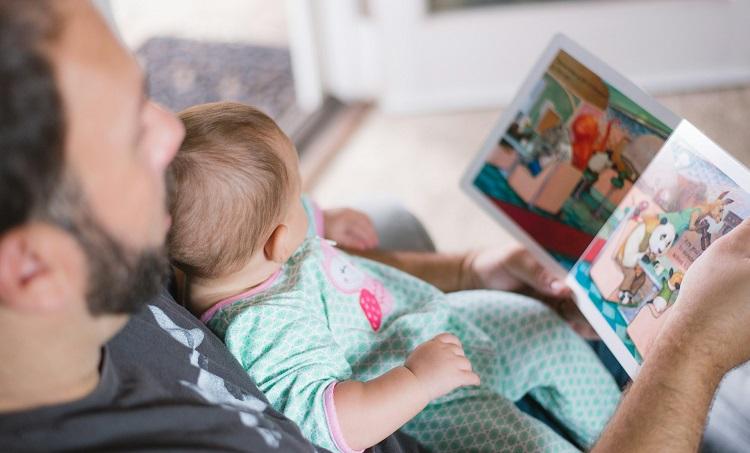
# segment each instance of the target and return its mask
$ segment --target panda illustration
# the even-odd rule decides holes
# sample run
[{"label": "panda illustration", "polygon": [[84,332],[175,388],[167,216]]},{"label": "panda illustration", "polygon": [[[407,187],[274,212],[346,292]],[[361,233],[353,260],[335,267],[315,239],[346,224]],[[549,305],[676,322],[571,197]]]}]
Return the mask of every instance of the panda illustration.
[{"label": "panda illustration", "polygon": [[645,283],[645,274],[639,266],[640,260],[648,263],[656,261],[655,268],[656,272],[660,274],[657,258],[667,252],[675,242],[677,235],[676,229],[666,216],[653,215],[644,217],[630,233],[616,254],[616,261],[620,266],[624,275],[623,281],[620,285],[618,295],[619,303],[623,305],[633,305],[633,296]]}]

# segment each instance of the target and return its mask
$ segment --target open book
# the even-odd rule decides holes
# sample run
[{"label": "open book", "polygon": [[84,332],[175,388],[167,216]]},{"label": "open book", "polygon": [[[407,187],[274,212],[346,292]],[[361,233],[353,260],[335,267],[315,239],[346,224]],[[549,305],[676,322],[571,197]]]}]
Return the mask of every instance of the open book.
[{"label": "open book", "polygon": [[462,180],[462,188],[573,289],[580,309],[626,370],[634,378],[676,300],[684,274],[697,257],[713,243],[750,215],[750,172],[690,124],[678,118],[630,82],[564,36],[557,35],[542,56],[511,106],[507,109]]}]

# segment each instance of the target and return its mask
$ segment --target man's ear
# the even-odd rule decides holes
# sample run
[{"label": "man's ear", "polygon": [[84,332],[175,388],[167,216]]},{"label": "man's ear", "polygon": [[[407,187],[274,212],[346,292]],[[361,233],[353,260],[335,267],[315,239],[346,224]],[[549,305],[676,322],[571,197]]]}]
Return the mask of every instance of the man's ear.
[{"label": "man's ear", "polygon": [[48,311],[58,309],[69,294],[71,289],[62,284],[68,276],[62,275],[63,263],[52,262],[54,256],[61,256],[48,246],[54,247],[54,238],[44,236],[54,234],[51,229],[23,226],[6,233],[0,237],[0,305],[22,311]]},{"label": "man's ear", "polygon": [[287,225],[281,224],[275,228],[264,246],[264,255],[267,260],[282,264],[289,258],[289,252],[287,244],[288,242],[288,235],[289,231]]}]

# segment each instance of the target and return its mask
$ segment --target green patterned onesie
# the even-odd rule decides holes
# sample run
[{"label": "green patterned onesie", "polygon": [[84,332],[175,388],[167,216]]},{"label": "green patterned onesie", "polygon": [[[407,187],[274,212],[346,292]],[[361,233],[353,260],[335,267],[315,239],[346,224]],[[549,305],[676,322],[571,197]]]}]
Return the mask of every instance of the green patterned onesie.
[{"label": "green patterned onesie", "polygon": [[553,312],[539,302],[513,293],[494,291],[467,291],[445,294],[429,284],[393,268],[372,261],[347,255],[316,235],[322,223],[310,204],[306,203],[311,219],[308,237],[281,270],[263,284],[247,292],[222,301],[201,317],[219,335],[276,409],[297,423],[311,442],[333,451],[351,451],[342,438],[332,399],[334,383],[347,380],[368,381],[402,364],[415,347],[445,331],[458,336],[474,369],[481,376],[481,386],[458,389],[434,401],[402,428],[433,451],[576,451],[574,447],[541,422],[519,411],[513,403],[528,393],[562,423],[578,443],[589,447],[600,433],[619,401],[619,389],[588,346]]}]

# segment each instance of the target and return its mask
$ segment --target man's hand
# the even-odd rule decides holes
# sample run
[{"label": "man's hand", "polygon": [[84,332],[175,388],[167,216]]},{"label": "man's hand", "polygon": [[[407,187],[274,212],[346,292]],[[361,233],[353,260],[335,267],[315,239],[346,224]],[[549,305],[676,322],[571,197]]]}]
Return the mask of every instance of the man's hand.
[{"label": "man's hand", "polygon": [[480,385],[480,377],[473,372],[471,364],[465,355],[461,343],[457,337],[448,333],[443,333],[420,345],[410,354],[405,363],[405,367],[413,373],[420,381],[427,392],[430,400],[440,397],[461,386]]},{"label": "man's hand", "polygon": [[372,250],[378,246],[378,236],[374,226],[370,218],[365,214],[359,211],[348,208],[339,208],[323,210],[324,223],[325,229],[325,237],[337,242],[337,244],[345,248],[360,251]]},{"label": "man's hand", "polygon": [[518,291],[527,287],[547,296],[563,298],[570,296],[570,289],[560,280],[542,266],[525,248],[515,247],[511,249],[503,248],[494,248],[473,252],[467,255],[464,267],[462,286],[466,289],[491,289],[507,291]]},{"label": "man's hand", "polygon": [[[733,231],[716,241],[693,263],[685,274],[677,301],[670,309],[670,316],[662,327],[637,377],[593,451],[597,452],[698,451],[706,417],[716,390],[723,376],[732,368],[750,359],[750,236],[750,220],[745,220]],[[653,420],[669,420],[669,423],[654,423]]]},{"label": "man's hand", "polygon": [[462,270],[462,281],[461,285],[463,289],[489,289],[518,292],[539,300],[553,309],[581,336],[588,339],[599,339],[597,334],[582,314],[572,299],[572,292],[565,284],[546,269],[525,248],[515,247],[509,250],[502,248],[494,248],[471,253],[466,257]]},{"label": "man's hand", "polygon": [[686,353],[694,356],[693,360],[702,361],[708,367],[712,366],[721,374],[750,359],[750,284],[750,220],[745,220],[731,232],[717,240],[690,266],[681,285],[678,299],[671,309],[670,317],[664,326],[657,341],[672,341]]}]

